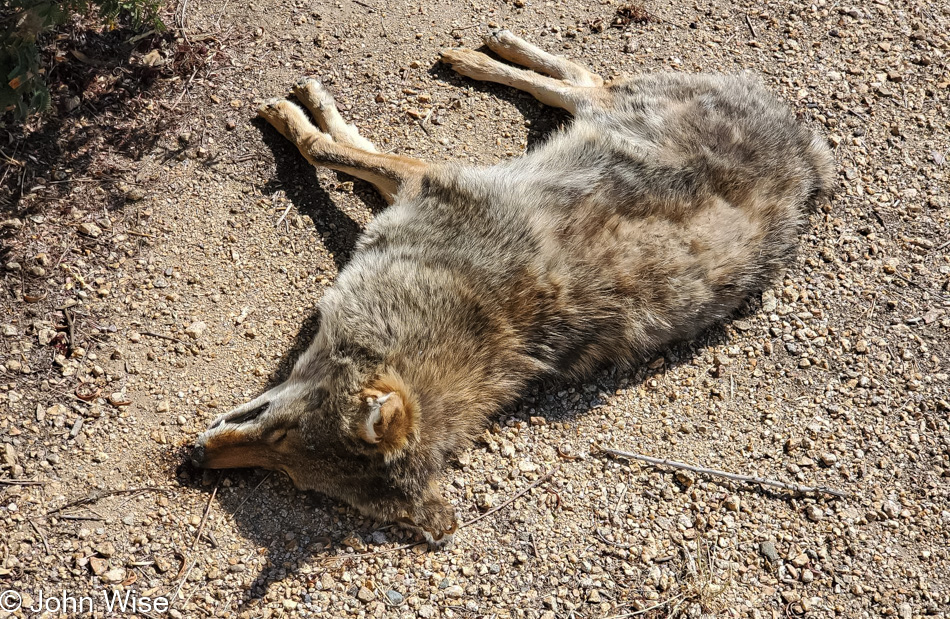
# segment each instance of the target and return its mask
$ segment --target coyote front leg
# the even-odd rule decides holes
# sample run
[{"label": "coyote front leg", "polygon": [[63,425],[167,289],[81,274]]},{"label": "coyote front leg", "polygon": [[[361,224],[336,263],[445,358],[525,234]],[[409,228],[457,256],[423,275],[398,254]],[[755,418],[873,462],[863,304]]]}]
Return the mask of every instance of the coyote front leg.
[{"label": "coyote front leg", "polygon": [[388,203],[392,203],[395,196],[400,190],[407,189],[413,191],[428,165],[419,160],[403,156],[379,153],[371,142],[362,137],[354,126],[345,123],[337,110],[333,99],[317,80],[303,79],[296,84],[295,93],[312,112],[323,131],[317,130],[298,106],[284,99],[271,99],[259,108],[258,113],[283,135],[297,146],[301,153],[312,165],[325,167],[346,173],[369,182],[374,185]]}]

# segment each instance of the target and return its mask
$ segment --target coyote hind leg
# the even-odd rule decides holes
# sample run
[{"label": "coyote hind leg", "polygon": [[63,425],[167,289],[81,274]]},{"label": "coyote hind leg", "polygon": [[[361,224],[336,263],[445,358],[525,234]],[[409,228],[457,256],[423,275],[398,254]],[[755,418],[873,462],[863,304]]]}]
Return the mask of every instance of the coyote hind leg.
[{"label": "coyote hind leg", "polygon": [[[417,186],[428,165],[418,159],[375,152],[375,147],[358,133],[355,127],[346,124],[339,115],[330,97],[330,105],[313,111],[320,124],[325,125],[327,133],[322,132],[315,127],[297,105],[282,99],[271,99],[258,109],[258,113],[283,135],[297,146],[301,153],[312,165],[325,167],[346,173],[369,182],[374,185],[388,203],[392,203],[396,193],[405,186]],[[313,110],[315,101],[304,96],[303,100]]]},{"label": "coyote hind leg", "polygon": [[545,104],[562,108],[575,115],[581,110],[604,105],[606,90],[602,88],[603,78],[564,58],[550,54],[526,42],[507,31],[494,31],[486,39],[486,44],[501,57],[528,67],[533,70],[520,69],[497,61],[482,53],[467,49],[451,49],[442,52],[441,61],[450,65],[458,73],[476,80],[496,82],[527,92]]},{"label": "coyote hind leg", "polygon": [[601,87],[604,82],[603,78],[584,67],[566,58],[549,53],[518,37],[508,30],[492,30],[485,39],[485,43],[491,50],[504,59],[514,63],[563,81],[573,86],[582,87]]}]

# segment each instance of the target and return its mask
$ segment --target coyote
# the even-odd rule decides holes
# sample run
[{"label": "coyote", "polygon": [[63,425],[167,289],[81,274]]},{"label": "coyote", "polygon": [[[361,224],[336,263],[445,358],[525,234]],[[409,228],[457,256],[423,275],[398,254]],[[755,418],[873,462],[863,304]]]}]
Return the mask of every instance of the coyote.
[{"label": "coyote", "polygon": [[732,314],[751,295],[765,288],[794,255],[798,232],[815,203],[827,195],[833,178],[831,153],[825,141],[799,123],[789,109],[749,76],[667,73],[640,75],[609,82],[574,62],[545,52],[505,30],[490,32],[486,46],[509,65],[467,48],[444,51],[441,60],[463,76],[512,86],[573,114],[574,122],[525,155],[490,167],[430,163],[381,152],[341,117],[329,92],[315,79],[298,80],[293,93],[311,112],[319,131],[298,106],[284,99],[269,100],[257,112],[296,146],[311,164],[340,171],[372,183],[391,205],[366,227],[350,261],[320,302],[320,330],[285,382],[215,420],[197,439],[192,458],[197,467],[262,467],[286,472],[298,488],[317,490],[346,501],[371,517],[415,527],[434,547],[449,542],[458,527],[454,509],[441,495],[437,479],[449,459],[484,429],[487,418],[518,398],[530,383],[546,377],[582,378],[604,364],[630,365],[674,341],[688,339]]}]

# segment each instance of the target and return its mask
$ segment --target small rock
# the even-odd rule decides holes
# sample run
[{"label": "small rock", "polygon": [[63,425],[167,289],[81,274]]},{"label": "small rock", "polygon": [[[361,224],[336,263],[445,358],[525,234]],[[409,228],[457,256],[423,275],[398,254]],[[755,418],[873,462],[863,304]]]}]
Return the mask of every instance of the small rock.
[{"label": "small rock", "polygon": [[676,480],[686,488],[688,488],[694,484],[695,482],[694,478],[687,472],[682,470],[678,470],[675,474]]},{"label": "small rock", "polygon": [[106,541],[95,546],[94,550],[100,555],[105,558],[111,558],[115,553],[115,547],[112,542]]},{"label": "small rock", "polygon": [[804,553],[800,553],[791,560],[791,564],[796,567],[799,568],[805,567],[809,562],[808,556]]},{"label": "small rock", "polygon": [[282,602],[282,606],[287,610],[291,610],[291,611],[296,609],[298,605],[296,601],[289,599],[284,599]]},{"label": "small rock", "polygon": [[100,236],[102,232],[100,228],[93,223],[89,222],[82,222],[78,227],[79,232],[84,235],[95,238]]},{"label": "small rock", "polygon": [[524,473],[536,472],[540,467],[536,464],[527,460],[522,460],[518,465],[519,470]]},{"label": "small rock", "polygon": [[9,444],[5,444],[4,447],[3,460],[3,464],[7,466],[11,467],[15,465],[17,460],[17,453],[13,445]]},{"label": "small rock", "polygon": [[365,586],[361,586],[357,594],[357,598],[362,602],[367,603],[375,599],[375,594]]},{"label": "small rock", "polygon": [[169,571],[173,568],[173,564],[169,561],[163,557],[159,556],[154,557],[156,571],[160,573],[165,573]]},{"label": "small rock", "polygon": [[142,188],[134,187],[128,191],[125,195],[127,201],[133,202],[140,201],[146,197],[146,193]]},{"label": "small rock", "polygon": [[434,607],[429,605],[422,605],[417,611],[417,615],[422,619],[431,619],[436,616],[436,611]]},{"label": "small rock", "polygon": [[23,227],[23,220],[16,218],[10,218],[0,222],[0,229],[10,229],[17,230]]},{"label": "small rock", "polygon": [[740,497],[737,495],[730,495],[724,502],[724,506],[728,511],[737,512],[740,510]]},{"label": "small rock", "polygon": [[106,571],[108,567],[108,561],[105,559],[97,557],[90,557],[88,563],[91,571],[98,576],[102,576]]},{"label": "small rock", "polygon": [[121,407],[130,405],[132,403],[127,398],[126,394],[122,392],[114,392],[108,396],[108,400],[110,404],[116,407]]},{"label": "small rock", "polygon": [[822,519],[824,514],[820,507],[814,504],[810,504],[806,509],[806,515],[808,519],[814,522],[818,522]]},{"label": "small rock", "polygon": [[153,286],[156,288],[166,288],[169,284],[167,280],[164,277],[160,276],[153,279]]},{"label": "small rock", "polygon": [[386,596],[390,604],[397,605],[402,604],[404,600],[404,596],[398,592],[394,590],[389,590],[386,592]]},{"label": "small rock", "polygon": [[361,552],[366,550],[366,545],[364,541],[358,536],[354,534],[347,538],[343,540],[342,544],[356,551]]},{"label": "small rock", "polygon": [[891,500],[887,500],[882,505],[881,509],[885,515],[889,518],[895,518],[899,515],[901,510],[899,505],[895,502]]},{"label": "small rock", "polygon": [[899,619],[912,619],[913,615],[913,610],[910,604],[904,601],[898,608],[898,615]]},{"label": "small rock", "polygon": [[444,592],[447,597],[453,598],[457,598],[461,597],[464,593],[463,588],[459,585],[452,585],[444,589]]},{"label": "small rock", "polygon": [[194,322],[185,329],[185,334],[192,338],[196,340],[204,333],[207,328],[206,322],[199,321]]},{"label": "small rock", "polygon": [[117,583],[121,582],[125,579],[126,573],[125,569],[120,567],[116,567],[106,572],[101,576],[103,580],[108,583]]},{"label": "small rock", "polygon": [[787,591],[782,591],[781,596],[786,604],[792,604],[799,601],[801,597],[797,591],[791,590],[785,590]]},{"label": "small rock", "polygon": [[781,561],[773,541],[766,541],[761,543],[759,548],[760,554],[768,560],[771,564],[776,565]]}]

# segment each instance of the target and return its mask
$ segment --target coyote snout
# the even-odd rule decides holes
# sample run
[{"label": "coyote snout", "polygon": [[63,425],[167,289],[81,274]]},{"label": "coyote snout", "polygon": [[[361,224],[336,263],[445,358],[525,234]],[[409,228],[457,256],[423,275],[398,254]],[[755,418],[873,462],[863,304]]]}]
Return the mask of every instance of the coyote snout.
[{"label": "coyote snout", "polygon": [[576,63],[547,53],[505,31],[492,32],[485,42],[496,54],[527,69],[516,68],[470,50],[447,50],[442,59],[463,75],[513,86],[574,114],[574,123],[525,156],[488,168],[428,164],[408,157],[381,153],[340,116],[329,93],[315,80],[300,80],[294,90],[320,128],[314,126],[300,107],[285,100],[270,101],[258,112],[293,143],[312,164],[352,174],[373,184],[392,205],[367,227],[350,262],[320,302],[321,324],[318,334],[285,383],[217,419],[198,439],[193,456],[196,465],[213,468],[258,466],[286,472],[298,487],[329,493],[376,517],[417,526],[433,544],[448,542],[456,529],[455,510],[441,496],[435,480],[449,458],[482,431],[486,418],[514,400],[530,382],[546,376],[582,377],[606,363],[628,364],[726,318],[752,294],[764,288],[795,252],[798,231],[811,207],[830,189],[832,161],[828,147],[753,79],[739,76],[667,74],[642,75],[609,83]]}]

